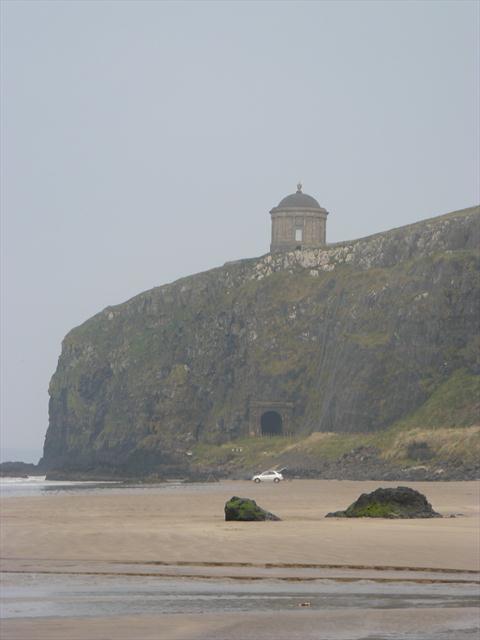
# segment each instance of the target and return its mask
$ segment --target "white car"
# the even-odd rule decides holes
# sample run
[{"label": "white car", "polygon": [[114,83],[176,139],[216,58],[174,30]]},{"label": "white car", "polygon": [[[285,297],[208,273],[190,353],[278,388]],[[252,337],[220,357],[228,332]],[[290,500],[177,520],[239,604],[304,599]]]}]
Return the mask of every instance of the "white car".
[{"label": "white car", "polygon": [[273,470],[269,470],[263,472],[260,474],[253,476],[252,480],[257,483],[264,481],[272,481],[277,483],[282,480],[284,480],[283,476],[280,472]]}]

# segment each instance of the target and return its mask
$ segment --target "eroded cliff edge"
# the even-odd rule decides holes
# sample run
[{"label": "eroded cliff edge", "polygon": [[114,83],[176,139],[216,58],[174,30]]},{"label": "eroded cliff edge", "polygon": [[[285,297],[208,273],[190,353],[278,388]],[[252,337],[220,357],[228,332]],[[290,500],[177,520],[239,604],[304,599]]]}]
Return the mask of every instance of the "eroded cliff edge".
[{"label": "eroded cliff edge", "polygon": [[[70,332],[64,340],[58,366],[50,385],[50,422],[45,443],[43,465],[48,469],[84,470],[109,468],[130,474],[143,473],[179,463],[196,443],[221,443],[248,435],[250,403],[254,400],[293,402],[290,430],[297,435],[319,432],[378,432],[418,410],[438,389],[461,376],[469,382],[480,373],[478,346],[480,211],[478,206],[362,239],[317,249],[272,255],[231,263],[143,293],[118,306],[109,307]],[[450,420],[457,426],[472,424],[475,404],[467,399]]]}]

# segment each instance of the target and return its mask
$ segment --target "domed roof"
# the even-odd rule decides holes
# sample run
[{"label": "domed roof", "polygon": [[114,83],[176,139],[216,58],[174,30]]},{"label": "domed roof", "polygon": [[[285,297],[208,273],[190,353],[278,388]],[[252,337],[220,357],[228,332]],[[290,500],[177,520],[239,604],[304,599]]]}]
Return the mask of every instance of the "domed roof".
[{"label": "domed roof", "polygon": [[283,198],[280,202],[277,207],[278,209],[289,208],[296,208],[300,209],[305,208],[311,208],[322,209],[317,200],[311,196],[303,193],[302,190],[302,185],[300,182],[297,186],[297,190],[296,193],[291,194]]}]

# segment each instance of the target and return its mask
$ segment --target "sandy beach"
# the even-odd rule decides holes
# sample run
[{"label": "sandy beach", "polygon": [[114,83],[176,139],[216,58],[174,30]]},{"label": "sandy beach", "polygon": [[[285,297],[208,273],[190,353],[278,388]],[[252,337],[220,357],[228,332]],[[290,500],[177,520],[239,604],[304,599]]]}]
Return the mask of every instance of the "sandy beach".
[{"label": "sandy beach", "polygon": [[[479,542],[479,482],[408,483],[423,493],[444,518],[423,520],[325,519],[325,513],[344,508],[360,495],[380,486],[378,482],[296,480],[275,485],[232,481],[202,485],[186,485],[91,492],[50,494],[2,499],[2,566],[6,576],[28,575],[157,576],[162,578],[224,580],[324,580],[348,584],[363,580],[371,582],[458,585],[476,582],[480,565]],[[237,614],[173,615],[126,617],[120,625],[118,616],[81,618],[10,618],[2,623],[2,638],[139,638],[261,638],[265,637],[340,638],[367,637],[382,630],[406,634],[416,623],[429,632],[441,630],[442,624],[457,625],[457,634],[475,627],[476,610],[465,608],[456,616],[453,608],[428,615],[426,611],[400,610],[385,618],[385,612],[373,612],[367,625],[355,626],[355,612],[344,612],[341,625],[332,611],[321,611],[287,612],[268,618],[268,614],[253,612],[242,618],[242,635],[238,635]],[[262,506],[283,518],[281,522],[249,523],[224,522],[223,503],[233,495],[253,498]],[[381,486],[396,486],[400,483],[382,482]]]}]

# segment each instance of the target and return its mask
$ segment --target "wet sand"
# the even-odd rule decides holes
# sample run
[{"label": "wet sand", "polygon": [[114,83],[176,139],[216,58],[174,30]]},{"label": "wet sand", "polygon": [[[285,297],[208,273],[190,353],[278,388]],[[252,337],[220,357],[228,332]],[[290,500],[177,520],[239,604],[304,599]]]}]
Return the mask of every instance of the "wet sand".
[{"label": "wet sand", "polygon": [[4,622],[2,640],[110,640],[260,640],[361,640],[379,640],[405,638],[428,640],[478,640],[478,610],[461,608],[444,610],[430,609],[397,611],[364,609],[360,612],[317,611],[301,610],[272,615],[268,613],[212,615],[175,615],[110,618],[65,618],[53,620],[29,619]]},{"label": "wet sand", "polygon": [[[295,481],[272,485],[235,482],[150,488],[137,490],[47,494],[36,497],[2,499],[2,543],[3,569],[9,572],[36,572],[108,574],[161,575],[236,579],[263,578],[313,579],[394,580],[452,580],[477,579],[461,573],[480,569],[478,516],[480,509],[479,482],[407,483],[424,493],[441,515],[463,514],[454,518],[420,520],[324,519],[325,513],[344,508],[361,494],[382,486],[397,486],[399,482]],[[457,617],[450,608],[445,616],[441,609],[429,618],[425,610],[392,611],[392,617],[376,609],[368,618],[367,630],[363,613],[344,610],[340,623],[332,611],[294,611],[280,614],[250,613],[242,618],[242,636],[235,629],[235,614],[138,616],[134,618],[56,619],[12,619],[2,622],[2,638],[131,638],[283,638],[372,637],[392,624],[392,633],[407,633],[412,624],[427,624],[430,633],[442,624],[458,625],[456,633],[469,633],[475,613],[465,606]],[[223,505],[233,494],[253,498],[262,506],[283,518],[281,522],[249,523],[224,522]],[[460,571],[456,573],[414,572],[417,568]],[[363,635],[348,635],[348,619]],[[332,626],[332,635],[319,634]],[[259,634],[257,615],[262,620]]]},{"label": "wet sand", "polygon": [[[143,491],[45,495],[33,498],[7,498],[2,501],[2,556],[20,562],[47,559],[53,563],[57,560],[168,561],[308,563],[354,565],[376,565],[465,569],[480,569],[478,548],[479,482],[424,483],[408,483],[425,494],[434,508],[443,515],[464,514],[455,518],[416,520],[352,519],[324,519],[327,512],[344,508],[361,494],[382,486],[397,486],[397,483],[295,480],[274,485],[234,482],[147,489]],[[283,522],[246,523],[224,522],[224,502],[233,495],[252,497],[262,506],[280,516]]]}]

